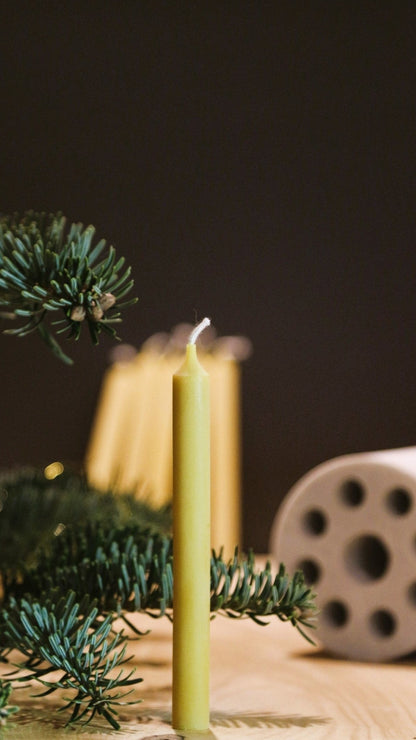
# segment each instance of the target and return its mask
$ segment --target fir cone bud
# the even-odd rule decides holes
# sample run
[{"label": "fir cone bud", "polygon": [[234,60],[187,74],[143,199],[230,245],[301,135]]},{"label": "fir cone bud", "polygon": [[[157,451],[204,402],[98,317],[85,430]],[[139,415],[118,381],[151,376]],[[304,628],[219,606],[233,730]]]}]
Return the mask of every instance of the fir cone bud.
[{"label": "fir cone bud", "polygon": [[110,308],[116,303],[116,299],[114,295],[110,293],[106,293],[101,296],[99,300],[99,304],[104,313],[106,311]]},{"label": "fir cone bud", "polygon": [[94,321],[100,321],[100,320],[103,316],[104,312],[100,304],[93,301],[91,305],[91,309],[90,310],[91,316]]},{"label": "fir cone bud", "polygon": [[71,320],[79,322],[83,321],[85,318],[86,312],[84,307],[80,305],[76,305],[78,306],[74,306],[71,312],[70,317]]}]

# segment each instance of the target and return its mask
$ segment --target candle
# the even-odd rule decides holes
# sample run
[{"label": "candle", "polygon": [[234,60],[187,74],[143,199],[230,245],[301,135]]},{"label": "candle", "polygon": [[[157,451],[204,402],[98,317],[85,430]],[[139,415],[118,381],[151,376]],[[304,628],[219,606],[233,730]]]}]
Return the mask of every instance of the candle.
[{"label": "candle", "polygon": [[128,416],[126,420],[125,431],[126,441],[117,461],[118,468],[117,472],[118,491],[135,491],[152,501],[152,485],[147,474],[145,447],[147,439],[153,435],[153,420],[154,416],[153,401],[159,390],[158,381],[160,353],[158,347],[151,344],[137,355],[134,364],[134,375],[131,382],[128,406]]},{"label": "candle", "polygon": [[240,366],[232,355],[220,350],[208,355],[201,360],[210,377],[211,395],[211,545],[218,553],[222,547],[224,558],[231,558],[234,554],[235,548],[241,544],[241,518],[240,491],[241,487],[240,470]]},{"label": "candle", "polygon": [[106,372],[101,391],[100,402],[92,429],[85,462],[89,483],[99,489],[106,490],[116,485],[120,462],[124,451],[129,443],[128,425],[131,400],[131,389],[135,376],[134,362],[117,362]]},{"label": "candle", "polygon": [[210,620],[210,430],[209,377],[198,361],[195,342],[202,330],[211,323],[205,318],[192,332],[187,345],[184,364],[173,377],[173,570],[174,586],[173,609],[173,674],[172,725],[176,730],[207,731],[209,724],[209,642]]}]

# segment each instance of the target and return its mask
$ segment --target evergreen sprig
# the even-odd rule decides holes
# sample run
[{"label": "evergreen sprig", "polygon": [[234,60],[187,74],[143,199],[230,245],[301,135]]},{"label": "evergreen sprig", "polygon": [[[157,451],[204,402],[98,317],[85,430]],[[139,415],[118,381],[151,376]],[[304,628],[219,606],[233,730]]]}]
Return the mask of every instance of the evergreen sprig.
[{"label": "evergreen sprig", "polygon": [[47,478],[43,469],[29,467],[6,471],[0,474],[0,559],[2,570],[13,569],[19,563],[34,564],[40,548],[55,540],[56,534],[66,527],[76,525],[79,521],[111,523],[114,527],[121,527],[128,523],[134,523],[155,532],[169,532],[171,528],[171,506],[166,505],[156,509],[145,500],[128,493],[121,495],[111,490],[105,491],[98,491],[89,484],[85,476],[66,465],[60,474],[52,479]]},{"label": "evergreen sprig", "polygon": [[[56,588],[62,596],[72,590],[80,597],[86,594],[95,599],[102,613],[145,612],[156,617],[170,614],[173,604],[173,550],[171,537],[149,532],[136,525],[116,529],[100,525],[88,525],[74,529],[68,528],[52,541],[50,548],[39,556],[37,565],[13,574],[3,573],[6,598],[20,596],[29,593],[35,597]],[[213,553],[211,559],[211,612],[236,617],[246,616],[256,621],[269,616],[275,616],[296,626],[312,627],[311,619],[315,612],[314,597],[299,571],[290,579],[282,564],[277,574],[273,577],[270,564],[258,572],[253,555],[247,559],[239,558],[237,550],[232,559],[225,562],[221,554]]]},{"label": "evergreen sprig", "polygon": [[[112,632],[113,615],[101,618],[96,604],[86,596],[77,604],[74,593],[70,593],[56,601],[54,594],[43,599],[39,602],[30,598],[11,599],[9,605],[0,612],[0,622],[3,659],[11,649],[17,649],[24,658],[17,666],[18,674],[13,680],[26,683],[34,679],[47,688],[39,696],[47,695],[58,689],[69,692],[60,711],[70,708],[72,712],[67,724],[82,720],[86,723],[90,722],[96,714],[103,716],[115,729],[119,729],[116,706],[126,705],[125,697],[132,692],[131,686],[141,682],[142,678],[133,678],[134,669],[126,674],[123,667],[129,659],[125,657],[127,639],[122,632]],[[59,676],[54,675],[53,681],[48,679],[48,675],[56,671],[60,672]]]},{"label": "evergreen sprig", "polygon": [[312,640],[302,627],[309,629],[314,628],[313,619],[316,613],[315,596],[305,582],[303,573],[297,570],[291,578],[287,573],[284,565],[280,564],[278,573],[273,577],[270,561],[261,572],[256,569],[254,555],[250,553],[247,560],[239,558],[237,550],[234,557],[228,564],[214,553],[211,562],[211,610],[235,618],[246,616],[261,625],[266,624],[264,618],[276,616],[282,621],[290,621],[310,643]]},{"label": "evergreen sprig", "polygon": [[[28,211],[23,214],[6,215],[0,218],[0,306],[3,310],[1,318],[24,319],[23,325],[4,332],[22,337],[36,330],[56,356],[67,364],[72,364],[72,360],[65,354],[54,336],[67,332],[68,338],[79,339],[83,323],[87,323],[92,342],[97,345],[101,331],[118,338],[113,324],[121,322],[120,309],[134,303],[137,299],[120,302],[132,288],[134,282],[130,278],[131,268],[124,269],[125,258],[116,259],[116,251],[112,245],[104,255],[106,242],[103,238],[94,245],[95,228],[91,225],[85,227],[80,223],[73,223],[67,230],[66,219],[61,213],[51,214]],[[53,322],[48,319],[58,311],[63,317]]]},{"label": "evergreen sprig", "polygon": [[9,698],[12,691],[12,683],[9,681],[5,681],[0,679],[0,725],[5,723],[9,719],[11,715],[18,711],[19,708],[17,706],[9,704]]},{"label": "evergreen sprig", "polygon": [[[56,688],[73,689],[74,694],[64,707],[73,709],[69,722],[84,719],[89,722],[98,712],[116,728],[115,707],[126,697],[120,689],[140,682],[121,672],[110,679],[108,674],[125,661],[125,638],[122,634],[111,642],[109,637],[114,618],[121,617],[131,626],[127,615],[132,612],[144,612],[155,618],[163,616],[172,617],[173,595],[172,552],[172,538],[135,526],[116,528],[91,523],[64,529],[39,556],[36,565],[3,572],[4,592],[3,606],[0,610],[0,660],[7,660],[11,650],[16,649],[26,658],[19,666],[23,673],[17,680],[37,679],[46,686],[48,692]],[[211,560],[211,610],[213,615],[222,614],[236,618],[246,617],[265,625],[264,619],[274,616],[297,627],[306,638],[310,639],[303,629],[312,627],[315,611],[314,596],[306,585],[300,572],[290,579],[282,565],[274,577],[268,564],[264,570],[256,571],[254,556],[242,560],[237,553],[229,562],[224,561],[222,554],[213,553]],[[48,682],[46,676],[53,669],[60,669],[62,674],[58,682]],[[115,651],[123,643],[122,651]]]}]

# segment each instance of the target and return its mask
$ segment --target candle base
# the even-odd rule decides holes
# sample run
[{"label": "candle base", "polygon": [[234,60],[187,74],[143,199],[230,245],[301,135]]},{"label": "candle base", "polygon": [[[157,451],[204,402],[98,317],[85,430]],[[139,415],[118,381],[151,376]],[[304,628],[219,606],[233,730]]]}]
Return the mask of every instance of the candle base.
[{"label": "candle base", "polygon": [[172,714],[172,728],[176,731],[185,733],[187,740],[193,736],[193,734],[200,736],[209,733],[209,726],[210,722],[209,711],[200,711],[199,715],[193,714],[192,711],[185,711],[181,706],[177,712],[174,706]]},{"label": "candle base", "polygon": [[205,729],[199,729],[182,727],[178,727],[177,724],[172,723],[172,728],[174,732],[182,733],[179,737],[184,740],[193,740],[193,738],[199,739],[202,738],[214,738],[215,736],[208,727]]}]

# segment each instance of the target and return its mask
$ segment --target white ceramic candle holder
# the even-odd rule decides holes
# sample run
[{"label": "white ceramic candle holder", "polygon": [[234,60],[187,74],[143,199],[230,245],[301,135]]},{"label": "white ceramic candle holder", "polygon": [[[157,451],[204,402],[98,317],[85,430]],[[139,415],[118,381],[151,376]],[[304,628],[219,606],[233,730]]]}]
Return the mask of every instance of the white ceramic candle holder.
[{"label": "white ceramic candle holder", "polygon": [[284,562],[289,572],[302,568],[307,581],[317,593],[317,602],[320,609],[316,639],[333,654],[357,660],[370,661],[392,660],[416,651],[416,446],[394,450],[346,455],[323,463],[303,477],[289,492],[274,521],[271,534],[271,552],[279,562]]}]

